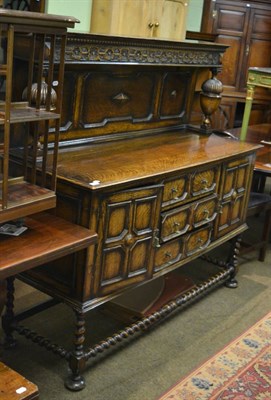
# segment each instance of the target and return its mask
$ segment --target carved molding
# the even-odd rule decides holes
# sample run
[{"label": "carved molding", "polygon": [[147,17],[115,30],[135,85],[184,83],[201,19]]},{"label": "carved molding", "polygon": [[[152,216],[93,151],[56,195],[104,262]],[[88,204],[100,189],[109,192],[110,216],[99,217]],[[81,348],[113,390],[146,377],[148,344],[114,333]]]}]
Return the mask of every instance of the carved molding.
[{"label": "carved molding", "polygon": [[138,47],[132,48],[112,46],[101,47],[89,44],[82,45],[70,44],[72,45],[67,44],[66,50],[65,61],[70,62],[78,61],[83,62],[131,63],[144,64],[158,64],[181,65],[186,65],[215,66],[220,65],[220,53],[212,53],[202,50],[180,50],[170,49],[142,48]]},{"label": "carved molding", "polygon": [[[216,45],[209,43],[202,46],[197,43],[183,42],[155,41],[157,40],[122,38],[93,36],[89,35],[69,34],[67,41],[65,59],[66,63],[82,62],[91,63],[116,63],[127,64],[125,63],[138,64],[164,65],[203,66],[216,67],[221,66],[221,55],[228,47]],[[56,58],[59,59],[59,47],[56,52]]]}]

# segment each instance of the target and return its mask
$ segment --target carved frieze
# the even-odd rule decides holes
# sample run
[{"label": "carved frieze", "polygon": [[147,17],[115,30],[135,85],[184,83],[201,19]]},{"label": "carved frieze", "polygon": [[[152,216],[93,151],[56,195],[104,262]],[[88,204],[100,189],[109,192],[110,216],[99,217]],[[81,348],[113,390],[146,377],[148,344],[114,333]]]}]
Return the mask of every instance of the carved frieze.
[{"label": "carved frieze", "polygon": [[221,54],[225,49],[216,48],[210,49],[211,46],[206,46],[209,48],[200,47],[197,43],[167,42],[148,40],[124,40],[121,38],[114,38],[106,37],[100,40],[95,36],[94,38],[77,35],[68,36],[66,50],[66,54],[65,59],[67,63],[77,62],[96,63],[112,63],[145,64],[157,65],[162,64],[191,66],[221,66]]},{"label": "carved frieze", "polygon": [[126,63],[149,64],[189,65],[205,65],[216,66],[220,64],[220,55],[217,53],[210,53],[206,51],[176,50],[173,49],[169,50],[161,50],[153,48],[123,48],[114,46],[106,48],[89,45],[85,45],[81,46],[72,44],[73,45],[67,45],[66,56],[66,62],[78,61],[83,62],[99,62]]}]

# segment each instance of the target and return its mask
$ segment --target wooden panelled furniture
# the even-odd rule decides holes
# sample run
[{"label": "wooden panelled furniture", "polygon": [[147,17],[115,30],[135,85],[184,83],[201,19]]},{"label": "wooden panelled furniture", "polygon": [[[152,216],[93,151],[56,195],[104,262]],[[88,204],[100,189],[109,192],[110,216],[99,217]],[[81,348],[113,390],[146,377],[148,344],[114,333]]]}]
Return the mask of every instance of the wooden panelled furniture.
[{"label": "wooden panelled furniture", "polygon": [[[227,128],[231,128],[241,126],[243,112],[246,94],[247,71],[251,67],[257,67],[266,68],[270,67],[271,35],[271,4],[269,0],[236,1],[226,0],[208,0],[204,1],[201,31],[216,34],[216,42],[230,46],[223,60],[223,70],[218,76],[223,83],[224,89],[221,105],[228,124]],[[258,124],[264,122],[270,122],[270,110],[271,92],[259,87],[255,93],[254,101],[250,118],[250,124]],[[221,128],[218,120],[215,128]]]},{"label": "wooden panelled furniture", "polygon": [[187,10],[189,5],[189,0],[158,0],[154,1],[150,0],[92,0],[92,6],[90,32],[92,33],[127,36],[134,37],[157,38],[181,40],[185,39]]},{"label": "wooden panelled furniture", "polygon": [[[20,279],[71,306],[76,315],[75,348],[71,352],[45,341],[34,333],[27,336],[68,360],[72,374],[65,383],[70,390],[81,390],[85,385],[82,372],[88,359],[139,331],[144,331],[176,309],[191,302],[218,285],[224,283],[231,287],[237,287],[235,276],[240,235],[246,228],[246,212],[257,145],[242,142],[212,134],[209,127],[198,129],[187,126],[198,75],[203,71],[221,67],[221,56],[227,47],[221,44],[154,40],[81,34],[68,34],[65,62],[66,62],[58,170],[56,214],[61,217],[98,233],[97,245],[88,252],[83,251],[22,273]],[[135,323],[91,348],[84,348],[86,312],[114,298],[128,289],[152,280],[178,268],[201,256],[216,263],[218,269],[216,274],[147,317]],[[27,38],[21,38],[15,46],[18,55],[16,89],[19,97],[25,86],[24,78],[25,63],[22,59],[29,50]],[[205,254],[226,242],[231,241],[230,251],[225,261],[212,260]],[[204,104],[218,101],[217,87],[212,78],[209,85],[204,83],[203,100]],[[22,334],[30,333],[22,326],[13,324],[5,328],[10,336],[13,329]],[[13,152],[12,164],[15,170],[22,162],[20,152]],[[12,315],[12,303],[9,310]]]},{"label": "wooden panelled furniture", "polygon": [[[6,300],[6,314],[3,318],[3,326],[8,326],[12,313],[13,281],[15,275],[48,261],[88,248],[96,242],[96,233],[50,214],[38,213],[56,206],[56,170],[63,84],[65,50],[67,27],[73,27],[77,20],[72,17],[55,16],[29,12],[0,9],[1,54],[3,58],[0,69],[2,87],[0,109],[1,142],[0,147],[0,176],[1,180],[0,199],[0,222],[2,230],[0,238],[0,315]],[[18,33],[27,37],[31,44],[29,61],[26,75],[26,101],[14,101],[13,80],[13,71],[14,44]],[[38,399],[37,387],[0,362],[0,397],[11,399]],[[22,224],[27,231],[18,236],[4,235],[10,226],[7,222]],[[55,147],[51,153],[50,170],[51,176],[47,179],[48,131]],[[11,166],[12,151],[21,154],[21,164],[15,171]],[[12,146],[16,126],[20,128],[21,146]],[[50,40],[50,55],[44,64],[44,57],[48,40]],[[57,86],[55,100],[52,104],[52,85]],[[33,105],[31,94],[34,86],[36,93],[36,101]],[[58,60],[55,64],[55,47],[58,43]],[[38,140],[42,136],[43,144],[39,149]],[[37,170],[37,160],[40,164]],[[5,334],[8,336],[8,327]]]}]

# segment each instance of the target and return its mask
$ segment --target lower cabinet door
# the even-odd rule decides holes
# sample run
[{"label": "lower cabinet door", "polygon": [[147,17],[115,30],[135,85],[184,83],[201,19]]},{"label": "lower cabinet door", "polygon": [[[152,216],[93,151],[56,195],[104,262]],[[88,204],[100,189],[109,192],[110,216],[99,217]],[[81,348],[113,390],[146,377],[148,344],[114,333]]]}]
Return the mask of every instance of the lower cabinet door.
[{"label": "lower cabinet door", "polygon": [[108,196],[101,200],[99,229],[98,232],[99,241],[97,255],[95,277],[95,292],[99,295],[104,295],[132,284],[151,278],[153,274],[154,252],[154,247],[155,235],[158,228],[161,205],[162,193],[162,184],[153,186],[123,191]]},{"label": "lower cabinet door", "polygon": [[245,222],[247,204],[250,191],[251,178],[253,169],[254,160],[254,156],[252,155],[232,161],[224,165],[223,172],[221,190],[221,208],[217,222],[217,231],[216,236],[221,237]]}]

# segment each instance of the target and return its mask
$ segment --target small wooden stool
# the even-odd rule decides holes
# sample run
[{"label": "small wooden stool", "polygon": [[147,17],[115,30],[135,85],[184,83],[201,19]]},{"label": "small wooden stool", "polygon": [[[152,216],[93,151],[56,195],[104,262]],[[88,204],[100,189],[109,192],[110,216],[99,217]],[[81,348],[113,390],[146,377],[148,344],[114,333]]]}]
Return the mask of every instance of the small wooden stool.
[{"label": "small wooden stool", "polygon": [[38,387],[16,372],[4,364],[0,362],[0,399],[7,400],[33,400],[39,398]]}]

